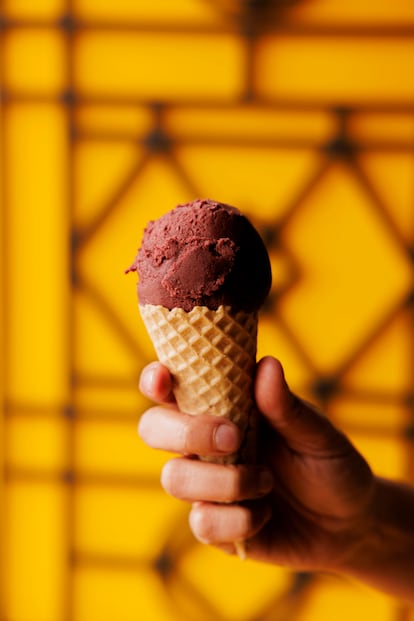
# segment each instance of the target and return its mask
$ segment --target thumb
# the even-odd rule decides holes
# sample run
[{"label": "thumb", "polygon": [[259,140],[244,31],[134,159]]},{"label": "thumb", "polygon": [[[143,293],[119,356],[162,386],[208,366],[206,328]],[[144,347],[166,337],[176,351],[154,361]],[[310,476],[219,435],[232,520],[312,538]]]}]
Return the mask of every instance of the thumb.
[{"label": "thumb", "polygon": [[257,406],[272,427],[281,435],[292,450],[314,456],[334,456],[352,451],[351,445],[344,434],[337,430],[332,423],[313,406],[303,401],[291,392],[286,381],[281,363],[273,357],[265,357],[258,364],[255,381],[255,395]]}]

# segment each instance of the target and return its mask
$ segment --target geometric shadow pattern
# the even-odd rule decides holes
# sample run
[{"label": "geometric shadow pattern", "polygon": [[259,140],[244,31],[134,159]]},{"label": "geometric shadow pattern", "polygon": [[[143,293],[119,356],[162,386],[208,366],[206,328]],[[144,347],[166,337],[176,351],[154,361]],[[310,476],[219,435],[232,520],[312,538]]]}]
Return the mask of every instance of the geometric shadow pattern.
[{"label": "geometric shadow pattern", "polygon": [[260,230],[271,257],[274,285],[259,322],[259,355],[271,354],[281,358],[293,390],[316,403],[347,433],[379,474],[414,483],[414,278],[414,86],[410,77],[414,60],[414,6],[401,0],[375,5],[367,1],[281,0],[155,0],[151,2],[80,0],[4,0],[1,18],[2,114],[2,351],[4,387],[2,427],[2,559],[0,621],[195,621],[304,621],[374,617],[391,621],[414,620],[411,609],[339,577],[294,572],[231,559],[194,541],[187,525],[188,507],[166,496],[159,486],[159,470],[168,456],[147,449],[136,436],[136,423],[148,403],[137,391],[138,372],[156,356],[137,312],[134,280],[122,274],[133,259],[145,225],[177,204],[206,196],[240,207]]}]

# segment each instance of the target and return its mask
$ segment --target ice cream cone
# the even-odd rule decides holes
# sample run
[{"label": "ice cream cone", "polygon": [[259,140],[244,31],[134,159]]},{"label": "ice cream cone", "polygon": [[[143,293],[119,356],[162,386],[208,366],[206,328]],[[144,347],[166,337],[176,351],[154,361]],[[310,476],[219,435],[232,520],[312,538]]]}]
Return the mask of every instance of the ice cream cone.
[{"label": "ice cream cone", "polygon": [[211,310],[206,307],[198,306],[187,312],[180,308],[168,309],[161,306],[147,304],[140,306],[140,311],[160,361],[167,367],[173,376],[174,386],[173,390],[179,407],[182,411],[193,415],[202,414],[211,414],[229,419],[239,427],[244,438],[240,452],[224,457],[201,458],[207,460],[225,464],[253,460],[254,409],[253,392],[253,375],[256,358],[257,328],[257,312],[232,312],[230,307],[221,306],[216,310]]},{"label": "ice cream cone", "polygon": [[[142,316],[160,361],[168,368],[173,377],[173,389],[179,408],[190,415],[210,414],[227,418],[237,425],[242,433],[243,441],[238,452],[224,457],[199,457],[205,460],[223,464],[250,463],[255,462],[255,420],[253,389],[253,378],[256,356],[257,316],[271,287],[271,266],[266,248],[259,234],[249,221],[234,207],[209,199],[197,199],[189,203],[179,205],[156,220],[148,223],[135,261],[126,271],[138,271],[138,297]],[[234,542],[240,558],[245,558],[244,542]]]},{"label": "ice cream cone", "polygon": [[[140,312],[160,361],[170,370],[174,382],[173,391],[179,407],[183,412],[193,415],[208,414],[228,418],[240,428],[244,439],[240,451],[226,457],[199,457],[203,460],[223,464],[254,461],[255,445],[255,425],[253,391],[253,373],[256,359],[257,335],[257,312],[248,313],[243,311],[233,313],[229,307],[221,306],[215,311],[198,305],[188,312],[180,308],[168,309],[160,305],[140,305]],[[246,557],[245,542],[237,540],[234,544],[238,555],[243,561]]]}]

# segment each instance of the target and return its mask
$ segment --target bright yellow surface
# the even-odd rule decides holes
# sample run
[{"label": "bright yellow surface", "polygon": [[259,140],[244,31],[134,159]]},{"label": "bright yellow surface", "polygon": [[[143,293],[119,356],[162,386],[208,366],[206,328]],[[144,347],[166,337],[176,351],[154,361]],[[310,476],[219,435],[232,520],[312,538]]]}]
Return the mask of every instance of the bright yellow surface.
[{"label": "bright yellow surface", "polygon": [[7,215],[5,235],[9,268],[6,274],[8,314],[7,334],[10,344],[7,363],[7,386],[9,399],[19,402],[62,406],[67,400],[68,371],[67,348],[67,331],[69,292],[68,272],[67,203],[67,156],[65,136],[65,117],[63,108],[55,103],[20,103],[5,108],[5,148],[7,203]]},{"label": "bright yellow surface", "polygon": [[[111,95],[136,96],[152,99],[169,97],[178,98],[190,98],[196,95],[205,99],[212,99],[216,97],[232,98],[240,94],[241,83],[240,66],[243,60],[242,46],[236,37],[228,35],[173,34],[167,33],[156,39],[151,33],[143,32],[137,37],[134,33],[87,31],[81,35],[75,56],[76,85],[82,95],[107,96]],[[211,83],[205,80],[206,75],[214,75],[218,66],[220,69]],[[135,60],[131,63],[125,62],[126,58]]]},{"label": "bright yellow surface", "polygon": [[408,102],[412,101],[414,94],[414,85],[406,78],[410,73],[410,60],[414,52],[414,43],[411,39],[389,38],[385,47],[381,38],[373,37],[353,38],[323,37],[313,36],[297,37],[284,36],[276,38],[265,38],[260,47],[258,69],[258,90],[263,97],[306,98],[312,101],[326,101],[335,103],[374,102],[380,99],[387,102],[398,100]]},{"label": "bright yellow surface", "polygon": [[16,92],[26,92],[56,95],[64,86],[64,38],[59,31],[47,28],[28,29],[13,29],[7,33],[4,42],[5,64],[5,81],[8,87]]},{"label": "bright yellow surface", "polygon": [[414,240],[413,82],[414,44],[408,29],[414,25],[414,9],[411,0],[320,0],[274,3],[252,39],[244,37],[243,2],[235,0],[136,0],[4,0],[2,45],[4,98],[2,168],[4,209],[2,222],[2,353],[4,396],[1,432],[4,484],[1,489],[2,568],[0,602],[0,621],[293,621],[362,620],[391,621],[414,618],[414,613],[386,597],[339,578],[298,576],[286,570],[228,558],[194,541],[187,525],[188,507],[164,494],[158,481],[162,465],[170,456],[146,447],[135,433],[139,416],[149,404],[136,389],[140,370],[155,354],[137,312],[134,276],[123,272],[133,261],[145,224],[177,204],[204,195],[240,206],[268,241],[274,276],[272,305],[261,316],[257,354],[274,354],[284,362],[290,385],[308,399],[324,397],[314,389],[320,380],[335,378],[339,389],[324,399],[324,411],[346,431],[379,474],[414,482],[412,389],[413,369],[412,247]]}]

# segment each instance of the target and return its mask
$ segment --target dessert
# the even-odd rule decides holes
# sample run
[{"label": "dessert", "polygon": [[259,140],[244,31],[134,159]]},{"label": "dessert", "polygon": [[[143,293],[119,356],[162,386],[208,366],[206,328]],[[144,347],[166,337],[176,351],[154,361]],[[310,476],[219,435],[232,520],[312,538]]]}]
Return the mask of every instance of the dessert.
[{"label": "dessert", "polygon": [[254,423],[253,376],[255,367],[258,311],[265,300],[271,286],[271,272],[268,254],[258,233],[247,219],[235,208],[212,200],[200,199],[179,206],[147,225],[136,259],[128,270],[138,272],[138,297],[140,311],[160,361],[170,370],[173,378],[173,389],[179,408],[189,414],[211,414],[230,418],[240,429],[244,438],[240,451],[230,456],[202,458],[219,463],[251,462],[254,458]]},{"label": "dessert", "polygon": [[[256,353],[257,315],[268,293],[271,282],[271,273],[268,255],[260,236],[247,219],[236,208],[211,200],[197,200],[179,206],[147,225],[137,257],[127,271],[137,271],[139,276],[138,287],[139,308],[160,360],[170,371],[174,379],[174,393],[181,410],[191,414],[209,413],[230,418],[245,433],[251,422],[253,406],[252,384]],[[236,462],[240,454],[220,459],[223,463]]]}]

